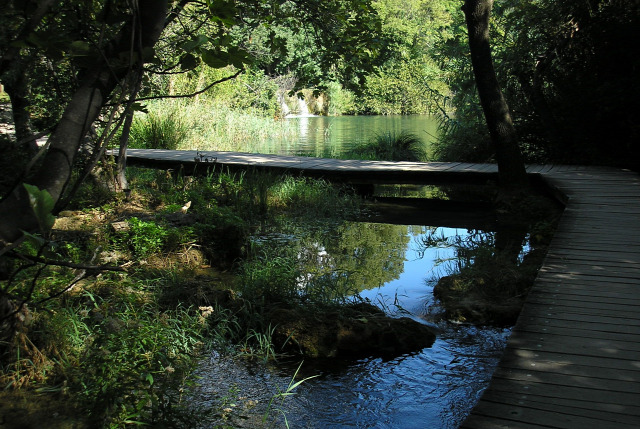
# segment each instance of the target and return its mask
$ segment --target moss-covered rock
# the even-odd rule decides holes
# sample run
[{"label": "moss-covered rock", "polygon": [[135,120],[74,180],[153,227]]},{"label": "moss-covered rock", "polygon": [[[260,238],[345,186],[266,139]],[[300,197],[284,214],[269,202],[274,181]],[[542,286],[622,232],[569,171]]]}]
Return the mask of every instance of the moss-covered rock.
[{"label": "moss-covered rock", "polygon": [[268,315],[272,325],[276,327],[273,339],[275,347],[283,346],[286,350],[315,358],[338,357],[395,356],[421,350],[432,345],[435,340],[435,335],[429,327],[409,318],[392,318],[373,305],[359,304],[328,311],[311,312],[292,308],[273,308]]}]

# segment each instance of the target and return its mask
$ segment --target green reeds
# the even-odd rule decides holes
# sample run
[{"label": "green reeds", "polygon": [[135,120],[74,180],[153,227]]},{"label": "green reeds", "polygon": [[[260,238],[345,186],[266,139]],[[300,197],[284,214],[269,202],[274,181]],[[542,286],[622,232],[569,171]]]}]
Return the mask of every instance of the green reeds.
[{"label": "green reeds", "polygon": [[172,101],[161,101],[147,105],[148,113],[138,113],[132,125],[130,147],[139,148],[194,150],[208,150],[254,152],[260,151],[270,152],[268,145],[273,141],[296,140],[299,133],[298,128],[292,122],[274,119],[256,110],[243,111],[216,104],[210,101],[202,101],[185,103]]},{"label": "green reeds", "polygon": [[174,150],[179,148],[190,135],[190,125],[188,119],[180,110],[171,105],[169,109],[154,108],[150,108],[149,113],[137,115],[132,123],[129,146],[133,148],[164,149]]},{"label": "green reeds", "polygon": [[355,158],[371,160],[402,161],[425,161],[427,157],[425,144],[417,135],[403,131],[399,135],[392,132],[388,132],[378,135],[375,139],[356,147],[344,155],[345,158]]}]

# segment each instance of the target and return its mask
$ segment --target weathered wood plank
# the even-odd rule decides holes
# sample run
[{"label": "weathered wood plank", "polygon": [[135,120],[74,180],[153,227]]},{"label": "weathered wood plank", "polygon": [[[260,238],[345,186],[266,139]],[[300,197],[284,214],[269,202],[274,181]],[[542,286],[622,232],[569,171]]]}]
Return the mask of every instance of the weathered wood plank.
[{"label": "weathered wood plank", "polygon": [[517,415],[521,413],[520,409],[527,409],[545,411],[559,415],[563,414],[576,415],[592,419],[596,419],[597,424],[602,425],[602,421],[617,425],[634,425],[638,423],[638,414],[624,414],[625,407],[619,406],[615,404],[594,404],[593,402],[579,401],[571,399],[557,398],[553,401],[549,401],[545,396],[528,395],[521,397],[502,392],[491,392],[486,394],[486,400],[498,406],[508,407],[513,410],[513,414]]}]

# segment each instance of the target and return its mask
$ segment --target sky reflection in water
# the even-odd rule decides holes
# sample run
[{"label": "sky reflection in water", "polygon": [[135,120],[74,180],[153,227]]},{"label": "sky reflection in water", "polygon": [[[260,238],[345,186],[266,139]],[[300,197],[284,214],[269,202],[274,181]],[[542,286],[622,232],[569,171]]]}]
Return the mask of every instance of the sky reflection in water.
[{"label": "sky reflection in water", "polygon": [[[400,307],[409,312],[409,316],[436,327],[439,332],[433,346],[420,352],[388,360],[373,358],[337,365],[330,362],[319,364],[304,362],[299,376],[320,375],[302,383],[282,405],[290,428],[428,428],[433,429],[458,428],[486,386],[506,344],[509,330],[458,325],[435,321],[438,311],[433,299],[433,282],[426,281],[447,273],[444,266],[434,267],[434,260],[453,256],[453,250],[448,248],[424,249],[418,244],[425,227],[407,227],[406,232],[410,237],[405,255],[404,270],[399,277],[378,288],[362,291],[361,296],[381,305],[389,312],[399,312]],[[286,388],[299,362],[277,368],[252,367],[251,379],[239,374],[247,369],[238,363],[226,362],[223,370],[215,361],[201,367],[201,376],[214,380],[216,388],[224,391],[225,386],[235,385],[242,394],[252,394],[264,404],[277,390]],[[463,230],[439,228],[437,232],[448,236],[467,233]]]}]

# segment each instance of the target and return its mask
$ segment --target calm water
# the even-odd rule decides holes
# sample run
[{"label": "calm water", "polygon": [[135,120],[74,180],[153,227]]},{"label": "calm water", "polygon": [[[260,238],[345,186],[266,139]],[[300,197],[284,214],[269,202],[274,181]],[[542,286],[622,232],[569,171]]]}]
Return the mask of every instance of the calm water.
[{"label": "calm water", "polygon": [[[354,224],[353,228],[362,228],[363,239],[359,245],[371,242],[371,234],[384,238],[381,244],[363,248],[363,253],[371,259],[371,266],[385,260],[396,258],[400,264],[390,275],[380,274],[380,287],[362,290],[361,295],[392,314],[408,316],[434,327],[439,331],[434,345],[419,352],[389,360],[370,358],[348,363],[328,361],[321,363],[303,362],[297,378],[317,376],[304,382],[269,414],[276,422],[275,427],[285,427],[284,415],[290,428],[457,428],[464,419],[484,389],[506,345],[508,330],[457,325],[438,320],[441,311],[433,300],[433,279],[447,272],[447,263],[435,264],[453,256],[453,249],[445,247],[425,248],[421,239],[430,229],[426,227],[371,224]],[[199,370],[203,381],[194,400],[204,408],[219,404],[219,396],[232,394],[235,400],[227,421],[241,427],[263,427],[260,420],[274,394],[287,388],[300,362],[268,366],[240,362],[213,355]],[[466,231],[438,227],[436,235],[465,235]],[[321,248],[330,255],[340,251],[327,242]],[[355,230],[349,229],[337,233],[343,238],[353,236]],[[332,264],[349,264],[335,259]]]},{"label": "calm water", "polygon": [[424,142],[427,147],[435,138],[437,131],[437,122],[434,117],[423,115],[412,115],[408,116],[396,115],[389,116],[348,116],[328,117],[320,116],[288,118],[284,120],[297,125],[299,132],[299,137],[294,141],[281,141],[268,143],[263,150],[270,153],[298,155],[308,155],[322,157],[339,155],[357,144],[367,142],[378,135],[390,132],[398,134],[403,131],[418,135]]}]

